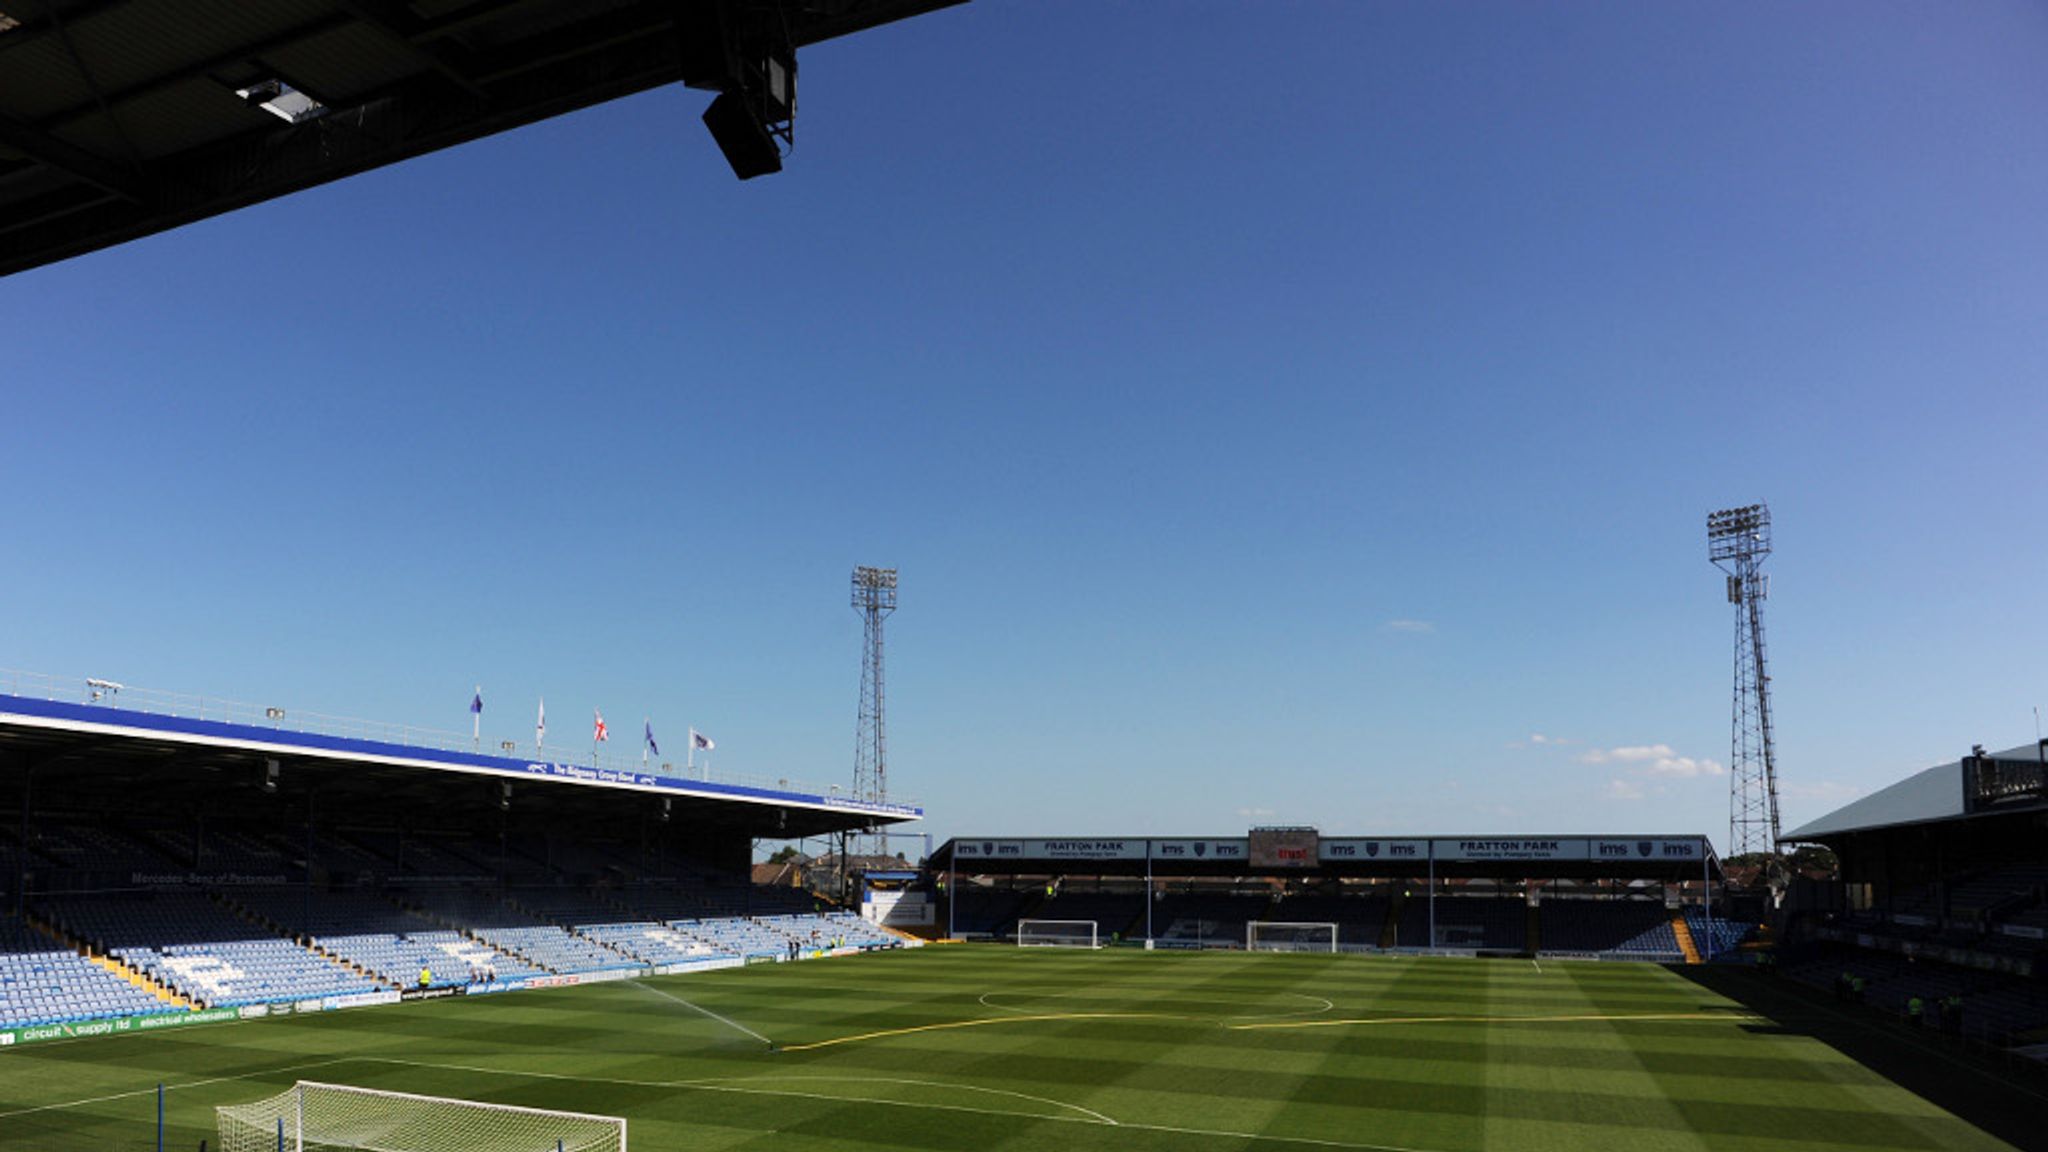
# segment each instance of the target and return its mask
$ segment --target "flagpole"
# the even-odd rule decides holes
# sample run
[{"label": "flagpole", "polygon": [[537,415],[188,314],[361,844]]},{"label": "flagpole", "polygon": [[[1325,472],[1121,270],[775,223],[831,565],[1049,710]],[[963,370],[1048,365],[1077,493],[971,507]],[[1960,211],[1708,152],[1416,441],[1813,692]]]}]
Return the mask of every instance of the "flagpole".
[{"label": "flagpole", "polygon": [[[481,707],[472,707],[473,721],[473,750],[480,751],[480,723]],[[481,695],[481,688],[477,685],[474,698],[480,705]]]},{"label": "flagpole", "polygon": [[651,717],[643,717],[643,739],[642,760],[643,768],[648,764],[648,755],[647,736],[651,731]]},{"label": "flagpole", "polygon": [[694,770],[694,754],[696,746],[696,731],[693,727],[688,730],[688,743],[686,763],[686,772]]}]

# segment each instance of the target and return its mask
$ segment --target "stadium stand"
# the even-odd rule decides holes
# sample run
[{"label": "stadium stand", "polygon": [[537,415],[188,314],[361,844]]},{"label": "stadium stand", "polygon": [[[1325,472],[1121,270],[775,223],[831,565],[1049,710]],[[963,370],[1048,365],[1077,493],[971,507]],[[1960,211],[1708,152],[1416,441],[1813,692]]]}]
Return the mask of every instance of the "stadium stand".
[{"label": "stadium stand", "polygon": [[1375,948],[1384,932],[1391,904],[1389,895],[1378,892],[1359,895],[1294,894],[1285,896],[1263,911],[1259,918],[1270,920],[1338,924],[1339,948]]},{"label": "stadium stand", "polygon": [[996,936],[1000,928],[1014,931],[1015,920],[1023,916],[1032,915],[1036,902],[1042,898],[1042,892],[1002,888],[985,888],[961,885],[956,887],[952,899],[953,930],[964,936],[973,937]]},{"label": "stadium stand", "polygon": [[[1042,900],[1029,913],[1029,918],[1044,920],[1091,920],[1095,922],[1097,935],[1104,942],[1132,934],[1134,926],[1142,931],[1144,911],[1143,895],[1135,892],[1074,892],[1063,890]],[[997,929],[998,937],[1014,936],[1017,917]]]},{"label": "stadium stand", "polygon": [[[1332,917],[1275,913],[1273,909],[1274,899],[1270,891],[1253,894],[1218,892],[1185,891],[1165,893],[1154,901],[1152,919],[1155,938],[1168,947],[1240,947],[1245,943],[1247,922],[1255,919],[1326,920]],[[1142,896],[1132,897],[1137,906],[1138,923],[1142,923]]]},{"label": "stadium stand", "polygon": [[1681,954],[1679,944],[1670,925],[1670,912],[1662,899],[1549,899],[1540,904],[1542,947],[1551,954],[1610,955],[1667,959]]},{"label": "stadium stand", "polygon": [[1495,897],[1452,897],[1435,900],[1435,942],[1429,940],[1429,904],[1412,900],[1404,911],[1401,942],[1404,947],[1431,947],[1461,949],[1522,951],[1527,947],[1527,905],[1523,899]]},{"label": "stadium stand", "polygon": [[1710,958],[1735,951],[1754,934],[1757,926],[1725,918],[1710,917],[1705,909],[1690,905],[1684,912],[1684,917],[1694,939],[1705,954]]},{"label": "stadium stand", "polygon": [[181,1011],[180,1007],[55,943],[11,915],[0,915],[0,1026],[13,1027]]},{"label": "stadium stand", "polygon": [[147,893],[64,897],[45,902],[40,909],[50,921],[77,938],[204,1007],[231,1007],[378,991],[382,984],[237,916],[223,903],[196,893]]}]

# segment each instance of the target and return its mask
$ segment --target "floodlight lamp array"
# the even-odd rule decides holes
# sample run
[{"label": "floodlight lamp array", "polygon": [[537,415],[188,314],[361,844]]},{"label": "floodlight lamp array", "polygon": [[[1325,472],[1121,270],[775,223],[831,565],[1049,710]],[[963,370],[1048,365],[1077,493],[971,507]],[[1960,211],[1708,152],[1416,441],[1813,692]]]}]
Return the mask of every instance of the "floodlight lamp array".
[{"label": "floodlight lamp array", "polygon": [[1770,532],[1771,519],[1767,504],[1755,504],[1736,508],[1719,510],[1709,513],[1707,520],[1707,533],[1710,545],[1710,557],[1715,560],[1730,559],[1742,556],[1760,556],[1769,554],[1771,549]]},{"label": "floodlight lamp array", "polygon": [[858,608],[869,608],[892,609],[896,606],[898,574],[896,569],[889,569],[861,566],[854,569],[852,579],[852,606]]}]

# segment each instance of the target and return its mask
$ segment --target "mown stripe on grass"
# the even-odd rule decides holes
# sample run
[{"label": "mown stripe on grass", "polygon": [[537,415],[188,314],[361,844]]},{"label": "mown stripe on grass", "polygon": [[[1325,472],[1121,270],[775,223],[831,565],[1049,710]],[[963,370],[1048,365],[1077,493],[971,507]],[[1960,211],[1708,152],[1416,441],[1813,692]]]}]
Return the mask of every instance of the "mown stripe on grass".
[{"label": "mown stripe on grass", "polygon": [[785,1052],[807,1051],[922,1033],[982,1027],[1040,1022],[1115,1019],[1183,1019],[1169,1014],[1134,1012],[1094,1012],[1090,1013],[1066,1013],[1007,1016],[944,1022],[880,1030],[799,1044],[781,1045],[779,1050]]},{"label": "mown stripe on grass", "polygon": [[1650,1021],[1761,1022],[1762,1018],[1745,1014],[1695,1013],[1588,1013],[1549,1015],[1452,1015],[1370,1017],[1251,1023],[1222,1025],[1229,1031],[1289,1030],[1354,1026],[1434,1024],[1525,1024]]}]

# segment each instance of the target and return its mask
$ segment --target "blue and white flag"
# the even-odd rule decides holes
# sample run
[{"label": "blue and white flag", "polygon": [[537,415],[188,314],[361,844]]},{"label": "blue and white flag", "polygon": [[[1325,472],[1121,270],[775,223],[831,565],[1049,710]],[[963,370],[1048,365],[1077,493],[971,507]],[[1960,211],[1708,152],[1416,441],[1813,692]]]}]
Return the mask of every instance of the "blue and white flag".
[{"label": "blue and white flag", "polygon": [[469,709],[473,714],[480,715],[483,709],[483,704],[480,687],[478,687],[474,695]]},{"label": "blue and white flag", "polygon": [[651,720],[644,720],[644,739],[647,747],[656,756],[660,755],[660,749],[652,732]]},{"label": "blue and white flag", "polygon": [[714,748],[716,744],[707,736],[691,728],[692,746],[694,750],[701,750],[708,751]]}]

